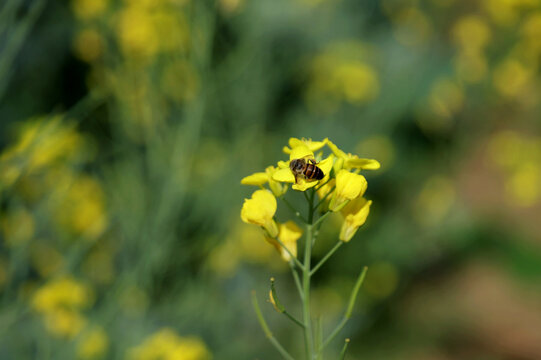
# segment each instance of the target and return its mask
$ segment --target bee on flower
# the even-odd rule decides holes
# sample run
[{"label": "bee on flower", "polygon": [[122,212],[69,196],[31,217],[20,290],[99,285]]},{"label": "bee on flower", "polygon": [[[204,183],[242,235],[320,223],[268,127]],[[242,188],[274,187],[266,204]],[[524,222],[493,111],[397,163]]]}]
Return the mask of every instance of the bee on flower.
[{"label": "bee on flower", "polygon": [[[272,279],[269,301],[277,311],[302,327],[305,334],[305,347],[307,358],[319,357],[324,348],[342,328],[351,314],[353,304],[367,271],[365,266],[358,278],[350,298],[350,303],[343,320],[327,339],[317,346],[311,329],[310,300],[310,280],[313,275],[338,248],[352,239],[359,228],[366,222],[372,202],[363,197],[368,187],[366,179],[360,172],[364,170],[377,170],[380,166],[379,162],[373,159],[366,159],[343,151],[327,138],[321,141],[291,138],[282,151],[289,156],[289,160],[281,160],[267,167],[264,172],[258,172],[243,178],[240,184],[256,186],[260,188],[253,193],[250,199],[245,199],[241,212],[241,218],[243,222],[256,225],[263,229],[265,239],[276,248],[283,260],[289,263],[303,306],[303,319],[299,320],[290,314],[280,302]],[[315,266],[311,266],[311,250],[316,240],[316,235],[326,217],[334,213],[341,213],[343,220],[336,244]],[[268,337],[285,359],[292,359],[289,353],[273,337],[261,313],[255,294],[253,294],[253,304],[262,327]],[[308,206],[308,211],[304,213],[294,207],[285,196],[290,183],[293,190],[304,193]],[[283,222],[276,220],[277,198],[292,211],[296,219]],[[304,236],[303,262],[298,257],[298,240]],[[305,226],[304,230],[295,221],[299,221]],[[330,151],[325,156],[323,151],[325,147]],[[302,275],[302,284],[299,275],[299,270]]]},{"label": "bee on flower", "polygon": [[[246,199],[241,212],[241,217],[244,222],[261,226],[270,237],[279,237],[279,227],[274,218],[277,207],[276,198],[284,199],[289,183],[293,190],[304,192],[314,188],[320,200],[319,209],[325,212],[341,212],[344,217],[343,241],[349,241],[358,228],[364,224],[372,201],[367,201],[363,196],[367,188],[367,180],[359,172],[363,170],[376,170],[381,166],[377,160],[361,158],[356,155],[342,151],[333,142],[326,138],[321,141],[314,141],[310,139],[304,139],[290,138],[288,145],[283,148],[284,153],[289,154],[289,161],[280,160],[274,165],[267,167],[264,172],[258,172],[243,178],[240,184],[257,186],[263,189],[255,191],[251,199]],[[326,146],[331,152],[324,158],[322,150]],[[360,214],[366,214],[363,219],[358,219]],[[346,207],[349,202],[353,202],[350,206]],[[364,206],[353,206],[358,203]]]}]

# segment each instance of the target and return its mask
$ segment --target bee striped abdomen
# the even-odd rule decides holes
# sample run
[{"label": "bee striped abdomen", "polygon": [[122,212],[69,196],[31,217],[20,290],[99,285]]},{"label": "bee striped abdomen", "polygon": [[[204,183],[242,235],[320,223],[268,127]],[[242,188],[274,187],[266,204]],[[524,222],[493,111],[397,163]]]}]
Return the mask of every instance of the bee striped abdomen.
[{"label": "bee striped abdomen", "polygon": [[304,174],[304,176],[308,179],[317,180],[321,180],[324,176],[323,171],[315,165],[313,164],[307,164]]}]

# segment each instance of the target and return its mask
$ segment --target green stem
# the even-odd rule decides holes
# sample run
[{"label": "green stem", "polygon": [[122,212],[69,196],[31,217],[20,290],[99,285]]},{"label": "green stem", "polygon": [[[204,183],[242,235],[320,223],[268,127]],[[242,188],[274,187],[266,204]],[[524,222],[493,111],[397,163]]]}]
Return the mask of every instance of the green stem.
[{"label": "green stem", "polygon": [[294,281],[300,297],[302,301],[304,295],[303,292],[303,291],[298,274],[296,268],[295,270],[295,265],[293,261],[291,259],[288,264],[289,264],[294,280]]},{"label": "green stem", "polygon": [[318,269],[334,254],[343,243],[343,241],[338,241],[335,245],[319,262],[311,271],[310,274],[312,277]]},{"label": "green stem", "polygon": [[327,192],[325,196],[319,201],[315,207],[315,208],[319,208],[319,207],[327,198],[334,190],[335,188],[335,186],[331,188],[329,192]]},{"label": "green stem", "polygon": [[298,320],[293,316],[290,314],[285,310],[282,313],[291,320],[302,328],[304,328],[305,327],[303,323]]},{"label": "green stem", "polygon": [[312,225],[308,224],[307,227],[305,243],[304,265],[303,272],[303,312],[304,332],[306,352],[306,356],[307,360],[312,360],[313,339],[311,322],[310,305],[310,264],[312,241]]},{"label": "green stem", "polygon": [[266,336],[269,340],[281,354],[285,359],[290,360],[295,360],[283,347],[274,337],[267,324],[261,312],[256,296],[255,291],[252,291],[252,303],[257,316],[259,322]]},{"label": "green stem", "polygon": [[344,360],[345,358],[346,351],[349,344],[350,340],[349,338],[346,338],[344,344],[344,345],[340,354],[340,360]]},{"label": "green stem", "polygon": [[325,183],[324,183],[318,186],[317,185],[316,192],[320,190],[322,188],[334,178],[330,177],[329,178]]},{"label": "green stem", "polygon": [[[314,332],[315,332],[315,349],[319,349],[321,345],[323,339],[323,333],[321,316],[318,316],[316,320]],[[322,358],[321,354],[322,355],[319,351],[315,354],[316,356],[316,360],[321,360]]]},{"label": "green stem", "polygon": [[290,257],[298,267],[302,270],[304,269],[304,268],[303,264],[299,261],[278,237],[274,238],[287,253],[288,253]]},{"label": "green stem", "polygon": [[305,191],[304,194],[308,201],[308,222],[306,226],[306,230],[305,247],[303,269],[303,322],[305,326],[304,331],[307,360],[312,360],[314,348],[313,345],[313,338],[310,307],[310,280],[311,276],[310,273],[311,255],[314,232],[313,233],[314,200],[315,192],[312,187],[308,196]]},{"label": "green stem", "polygon": [[357,280],[352,292],[350,296],[349,303],[343,318],[334,330],[324,342],[319,350],[320,351],[324,349],[334,338],[342,329],[351,316],[352,311],[354,306],[357,295],[366,275],[367,269],[369,269],[365,266],[362,271]]},{"label": "green stem", "polygon": [[313,226],[316,227],[318,227],[325,219],[328,215],[332,213],[332,211],[327,211],[321,216],[319,218],[314,224]]},{"label": "green stem", "polygon": [[307,221],[293,205],[282,196],[280,198],[286,205],[294,214],[296,216],[305,223],[307,223]]}]

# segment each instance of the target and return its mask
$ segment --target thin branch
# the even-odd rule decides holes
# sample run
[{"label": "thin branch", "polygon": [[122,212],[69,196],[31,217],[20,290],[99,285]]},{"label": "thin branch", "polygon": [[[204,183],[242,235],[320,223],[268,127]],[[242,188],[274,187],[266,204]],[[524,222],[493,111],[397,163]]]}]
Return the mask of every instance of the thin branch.
[{"label": "thin branch", "polygon": [[282,313],[295,323],[300,326],[300,327],[304,329],[304,324],[298,320],[293,316],[290,314],[285,310]]},{"label": "thin branch", "polygon": [[332,211],[329,211],[325,212],[322,216],[321,215],[318,219],[314,224],[314,227],[318,227],[325,219],[331,212],[332,214]]},{"label": "thin branch", "polygon": [[369,269],[365,266],[362,271],[358,278],[356,283],[350,296],[349,303],[343,318],[334,330],[324,342],[322,345],[320,350],[323,350],[334,338],[342,329],[351,316],[352,311],[354,306],[357,295],[366,275],[367,269]]},{"label": "thin branch", "polygon": [[302,301],[304,296],[303,294],[302,285],[301,287],[300,279],[296,270],[294,262],[291,259],[288,263],[290,267],[294,280],[294,281],[300,297]]},{"label": "thin branch", "polygon": [[333,186],[327,194],[326,192],[326,195],[319,201],[315,207],[315,208],[319,208],[319,207],[327,198],[334,190],[336,187],[337,186]]},{"label": "thin branch", "polygon": [[257,316],[259,322],[266,336],[269,340],[275,347],[285,359],[290,360],[295,360],[283,347],[276,339],[273,335],[268,326],[261,312],[257,299],[255,291],[252,291],[252,303]]},{"label": "thin branch", "polygon": [[291,258],[295,263],[301,270],[304,270],[304,266],[303,265],[292,253],[278,237],[274,238],[280,245],[289,255]]},{"label": "thin branch", "polygon": [[288,201],[283,196],[279,198],[289,207],[289,208],[294,214],[296,216],[305,223],[307,223],[307,221],[295,207]]},{"label": "thin branch", "polygon": [[275,286],[275,279],[271,277],[270,282],[271,280],[270,288],[269,299],[276,311],[283,314],[291,320],[302,328],[304,329],[304,324],[302,323],[289,313],[288,313],[283,304],[279,300]]},{"label": "thin branch", "polygon": [[344,344],[344,345],[340,354],[339,360],[344,360],[348,345],[349,345],[350,339],[348,338],[346,338]]},{"label": "thin branch", "polygon": [[344,242],[339,240],[335,245],[319,262],[311,271],[310,274],[312,277],[316,271],[330,258],[343,243]]},{"label": "thin branch", "polygon": [[316,192],[320,190],[324,186],[332,180],[333,178],[329,176],[329,179],[324,183],[320,185],[316,188]]}]

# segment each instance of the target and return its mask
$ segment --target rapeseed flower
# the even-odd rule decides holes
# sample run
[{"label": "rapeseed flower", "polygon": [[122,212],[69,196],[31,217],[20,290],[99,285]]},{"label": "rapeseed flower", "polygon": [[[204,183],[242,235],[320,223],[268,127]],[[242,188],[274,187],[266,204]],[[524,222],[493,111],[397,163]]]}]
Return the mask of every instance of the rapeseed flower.
[{"label": "rapeseed flower", "polygon": [[[295,176],[289,168],[289,162],[280,161],[278,164],[279,169],[273,175],[273,179],[280,182],[293,183],[292,187],[294,190],[305,191],[315,186],[324,179],[316,181],[300,177],[295,178]],[[290,151],[290,161],[297,159],[314,160],[315,158],[313,151],[305,144],[300,144]],[[332,154],[330,156],[316,164],[322,171],[327,176],[332,168],[334,158]],[[284,147],[284,152],[287,150]]]},{"label": "rapeseed flower", "polygon": [[[289,157],[289,161],[281,160],[266,168],[265,172],[258,172],[243,178],[241,184],[257,186],[263,188],[253,193],[251,199],[245,199],[241,212],[241,217],[244,222],[258,225],[264,229],[266,240],[277,249],[283,260],[289,263],[303,307],[303,317],[300,321],[287,312],[285,308],[278,300],[273,278],[268,300],[278,312],[284,315],[303,329],[305,334],[306,358],[317,358],[323,348],[313,347],[314,343],[310,310],[310,279],[338,249],[344,243],[350,241],[360,227],[366,222],[372,202],[362,197],[368,188],[366,178],[359,173],[363,170],[379,169],[380,165],[376,160],[363,158],[343,151],[326,138],[320,142],[307,139],[290,138],[287,146],[282,149]],[[312,267],[311,258],[312,250],[324,220],[330,215],[341,210],[344,220],[336,243],[320,261]],[[351,295],[349,306],[343,320],[324,343],[330,342],[350,316],[352,306],[368,269],[364,267],[357,280]],[[293,221],[279,222],[275,217],[277,206],[277,198],[283,202],[305,226],[305,232]],[[253,305],[262,328],[284,358],[293,358],[273,337],[262,315],[254,292],[252,298]],[[302,192],[308,204],[308,211],[300,211],[285,197],[286,189],[291,182],[293,190]],[[298,257],[297,242],[305,233],[303,257],[303,263]],[[326,157],[323,150],[326,145],[330,151]],[[302,283],[298,272],[302,272]],[[316,193],[320,200],[316,200]]]},{"label": "rapeseed flower", "polygon": [[344,217],[344,222],[343,222],[339,236],[339,240],[346,242],[350,241],[355,234],[359,227],[363,225],[367,219],[372,201],[366,199],[362,197],[357,197],[357,198],[349,202],[343,207],[341,212]]},{"label": "rapeseed flower", "polygon": [[257,190],[252,195],[251,199],[245,199],[241,212],[241,218],[244,222],[261,226],[266,230],[271,237],[276,237],[278,234],[278,228],[276,223],[273,218],[277,208],[277,203],[275,198],[272,193],[266,190]]},{"label": "rapeseed flower", "polygon": [[[326,138],[320,141],[309,139],[290,138],[287,146],[283,146],[283,152],[289,155],[289,161],[280,160],[274,165],[268,166],[265,171],[257,172],[242,178],[241,184],[257,186],[263,189],[255,191],[250,199],[246,199],[241,211],[241,217],[244,222],[261,226],[265,231],[265,237],[279,252],[284,260],[289,261],[292,255],[297,257],[297,241],[302,235],[302,230],[292,221],[278,223],[275,218],[277,207],[277,197],[290,206],[284,196],[290,183],[293,190],[306,192],[312,189],[319,197],[318,209],[322,214],[329,211],[334,212],[342,211],[344,222],[340,236],[342,241],[349,241],[359,227],[363,225],[366,220],[371,202],[363,198],[367,185],[366,177],[358,173],[364,170],[375,170],[380,168],[380,164],[377,160],[364,158],[341,150],[333,142]],[[296,159],[302,159],[306,161],[306,166],[317,166],[323,174],[322,179],[314,179],[309,176],[305,176],[305,169],[296,174],[290,169],[290,162]],[[324,146],[330,150],[327,156],[324,156]],[[302,219],[300,213],[296,211],[296,216]]]},{"label": "rapeseed flower", "polygon": [[367,187],[367,182],[364,176],[341,169],[336,176],[336,187],[329,205],[329,209],[332,211],[338,211],[345,206],[348,201],[355,199],[363,195]]},{"label": "rapeseed flower", "polygon": [[303,232],[296,223],[292,221],[289,221],[283,224],[279,224],[279,232],[277,237],[280,241],[285,247],[285,250],[276,239],[268,236],[266,238],[271,244],[275,246],[277,250],[285,261],[289,261],[291,259],[291,255],[295,257],[297,256],[297,243],[298,239],[302,236]]},{"label": "rapeseed flower", "polygon": [[361,158],[358,156],[350,153],[346,153],[338,148],[336,145],[329,140],[327,140],[327,145],[331,150],[337,158],[334,169],[337,173],[340,169],[344,168],[348,170],[356,169],[361,170],[376,170],[380,168],[380,164],[377,160],[371,159]]},{"label": "rapeseed flower", "polygon": [[277,197],[284,195],[287,190],[287,186],[273,179],[273,176],[279,168],[272,166],[270,166],[265,169],[265,172],[258,172],[253,174],[246,177],[241,180],[241,184],[248,185],[262,186],[268,183],[269,187],[273,194]]}]

